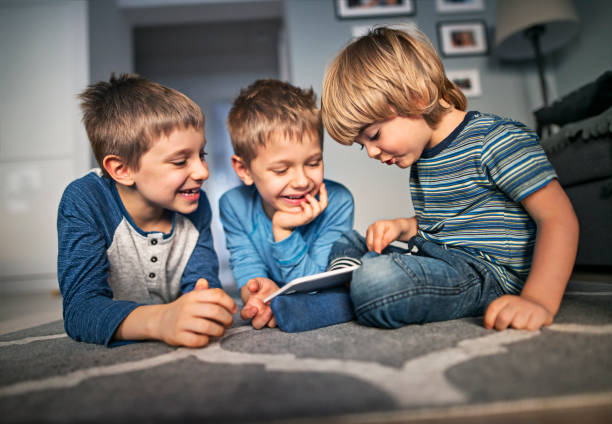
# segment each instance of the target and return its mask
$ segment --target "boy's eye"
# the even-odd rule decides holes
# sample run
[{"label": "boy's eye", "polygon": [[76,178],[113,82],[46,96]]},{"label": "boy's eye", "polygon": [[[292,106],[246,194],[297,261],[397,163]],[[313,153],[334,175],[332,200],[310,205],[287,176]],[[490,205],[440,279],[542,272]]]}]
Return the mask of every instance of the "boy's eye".
[{"label": "boy's eye", "polygon": [[373,141],[378,140],[380,134],[380,130],[377,130],[376,133],[371,136],[367,136],[370,141]]},{"label": "boy's eye", "polygon": [[321,160],[320,159],[309,163],[308,162],[308,166],[313,167],[317,167],[321,164]]},{"label": "boy's eye", "polygon": [[176,160],[178,161],[174,161],[171,163],[177,166],[182,166],[186,164],[186,160]]},{"label": "boy's eye", "polygon": [[199,155],[199,156],[201,160],[205,159],[205,155],[206,156],[209,154],[203,150],[202,150]]},{"label": "boy's eye", "polygon": [[287,171],[286,167],[285,169],[273,169],[272,172],[277,175],[282,175],[286,173]]}]

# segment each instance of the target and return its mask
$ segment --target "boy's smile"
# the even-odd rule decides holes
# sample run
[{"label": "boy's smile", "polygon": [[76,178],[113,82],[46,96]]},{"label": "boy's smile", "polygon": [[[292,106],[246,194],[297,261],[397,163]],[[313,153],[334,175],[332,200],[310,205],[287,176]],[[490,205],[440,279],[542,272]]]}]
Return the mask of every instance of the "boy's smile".
[{"label": "boy's smile", "polygon": [[305,134],[301,141],[276,138],[268,142],[266,146],[259,146],[257,155],[250,163],[242,180],[249,185],[254,183],[262,199],[263,209],[271,219],[276,211],[299,213],[302,209],[300,205],[307,201],[306,194],[317,195],[323,179],[323,168],[322,153],[318,136],[309,134]]},{"label": "boy's smile", "polygon": [[204,158],[205,137],[203,131],[192,128],[175,130],[168,136],[162,135],[154,142],[149,150],[141,156],[138,170],[130,170],[133,183],[131,191],[123,189],[118,185],[122,201],[136,224],[145,231],[153,231],[146,226],[164,218],[166,210],[188,214],[194,212],[198,206],[201,185],[209,176],[208,166]]}]

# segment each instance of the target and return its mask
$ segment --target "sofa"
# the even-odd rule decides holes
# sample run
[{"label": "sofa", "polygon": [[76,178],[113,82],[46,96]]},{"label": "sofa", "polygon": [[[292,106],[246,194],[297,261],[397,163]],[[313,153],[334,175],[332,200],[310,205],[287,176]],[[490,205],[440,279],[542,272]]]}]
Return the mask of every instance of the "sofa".
[{"label": "sofa", "polygon": [[612,78],[612,71],[608,71],[592,82],[575,90],[551,104],[536,111],[535,116],[541,143],[557,173],[560,183],[564,188],[573,205],[580,224],[580,235],[576,266],[577,270],[611,272],[612,268]]}]

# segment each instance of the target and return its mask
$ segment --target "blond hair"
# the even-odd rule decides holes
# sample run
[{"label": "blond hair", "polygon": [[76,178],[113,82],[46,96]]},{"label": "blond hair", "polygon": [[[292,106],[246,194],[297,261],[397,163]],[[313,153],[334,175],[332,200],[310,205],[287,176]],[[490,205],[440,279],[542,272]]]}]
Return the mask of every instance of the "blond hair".
[{"label": "blond hair", "polygon": [[103,158],[109,155],[116,155],[122,158],[130,168],[138,170],[140,158],[151,146],[153,141],[164,135],[169,136],[176,128],[186,129],[191,127],[197,130],[204,130],[205,118],[199,106],[182,93],[150,81],[136,74],[122,74],[118,77],[111,73],[110,80],[93,83],[79,95],[84,123],[95,158],[106,176],[109,176],[103,166]]},{"label": "blond hair", "polygon": [[320,111],[316,103],[316,96],[312,89],[301,89],[288,83],[272,79],[261,79],[242,90],[239,95],[234,101],[228,117],[227,124],[235,154],[239,156],[248,164],[256,157],[259,146],[266,146],[268,142],[276,138],[283,138],[292,140],[301,141],[305,133],[317,137],[322,149],[323,135],[323,128]]},{"label": "blond hair", "polygon": [[365,127],[375,122],[383,121],[396,116],[422,116],[433,129],[450,108],[440,105],[440,99],[460,110],[466,110],[467,104],[465,96],[445,75],[442,63],[433,46],[423,33],[416,31],[410,35],[401,31],[380,26],[349,44],[341,51],[328,68],[323,82],[322,101],[322,117],[325,127],[332,138],[342,144],[351,145]]}]

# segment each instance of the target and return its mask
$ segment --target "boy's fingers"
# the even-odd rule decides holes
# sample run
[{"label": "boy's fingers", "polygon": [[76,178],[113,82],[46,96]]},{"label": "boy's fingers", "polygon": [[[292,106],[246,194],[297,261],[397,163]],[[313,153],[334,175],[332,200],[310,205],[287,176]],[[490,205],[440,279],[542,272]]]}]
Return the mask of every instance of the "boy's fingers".
[{"label": "boy's fingers", "polygon": [[[226,327],[230,326],[233,322],[233,317],[231,313],[225,308],[216,304],[210,303],[207,303],[199,306],[197,310],[193,312],[193,315],[198,318],[203,318],[204,321],[209,320],[214,321]],[[192,331],[197,331],[190,327],[196,324],[188,324],[187,327]]]},{"label": "boy's fingers", "polygon": [[533,314],[530,312],[520,312],[515,315],[515,316],[511,324],[512,328],[517,329],[523,329],[527,328],[528,324],[531,319]]},{"label": "boy's fingers", "polygon": [[254,307],[249,305],[245,305],[240,312],[240,315],[242,319],[249,320],[253,318],[257,313],[257,308]]},{"label": "boy's fingers", "polygon": [[208,344],[209,340],[209,336],[194,333],[192,332],[186,331],[182,333],[174,343],[168,343],[174,345],[181,345],[192,348],[199,348],[203,347]]},{"label": "boy's fingers", "polygon": [[[301,203],[303,212],[306,218],[309,218],[313,216],[313,207],[308,197],[307,198],[307,202],[303,202]],[[309,197],[312,198],[312,196]]]},{"label": "boy's fingers", "polygon": [[320,213],[321,209],[320,203],[319,202],[315,197],[311,195],[307,195],[307,199],[312,209],[312,216],[316,216]]},{"label": "boy's fingers", "polygon": [[208,281],[204,278],[201,278],[196,282],[194,290],[201,290],[208,289],[209,287]]},{"label": "boy's fingers", "polygon": [[505,305],[506,302],[505,297],[500,297],[491,302],[487,308],[485,313],[484,322],[485,328],[490,329],[494,327],[498,314]]},{"label": "boy's fingers", "polygon": [[260,329],[264,327],[270,321],[272,317],[272,313],[271,308],[268,307],[264,309],[259,311],[257,315],[253,318],[251,323],[254,328],[256,329]]},{"label": "boy's fingers", "polygon": [[225,327],[212,320],[206,319],[200,319],[198,320],[192,320],[189,324],[187,329],[191,332],[206,336],[221,337],[225,331]]},{"label": "boy's fingers", "polygon": [[256,314],[252,318],[251,325],[256,329],[260,329],[268,323],[272,317],[272,313],[271,309],[268,305],[264,304],[262,300],[257,298],[252,298],[250,301],[252,307],[256,310]]},{"label": "boy's fingers", "polygon": [[320,187],[319,194],[319,202],[321,206],[322,211],[323,210],[327,207],[328,203],[328,196],[325,184],[323,182]]},{"label": "boy's fingers", "polygon": [[374,236],[374,245],[375,249],[374,249],[377,253],[381,253],[385,246],[384,243],[384,239],[386,228],[386,227],[382,226],[384,227],[380,228]]},{"label": "boy's fingers", "polygon": [[268,323],[268,327],[273,328],[275,328],[277,325],[275,318],[276,317],[272,317]]},{"label": "boy's fingers", "polygon": [[258,292],[261,287],[261,285],[260,281],[256,278],[255,278],[248,281],[247,284],[248,289],[253,293],[254,293]]},{"label": "boy's fingers", "polygon": [[211,303],[216,304],[220,306],[233,313],[237,312],[237,306],[233,299],[226,293],[221,289],[216,288],[212,289],[204,290],[199,290],[195,292],[196,296],[196,300],[201,303]]},{"label": "boy's fingers", "polygon": [[374,229],[372,224],[367,230],[366,235],[366,244],[369,250],[374,250]]},{"label": "boy's fingers", "polygon": [[511,326],[514,321],[518,311],[512,304],[508,303],[505,306],[498,314],[495,321],[495,328],[500,331],[504,330]]}]

